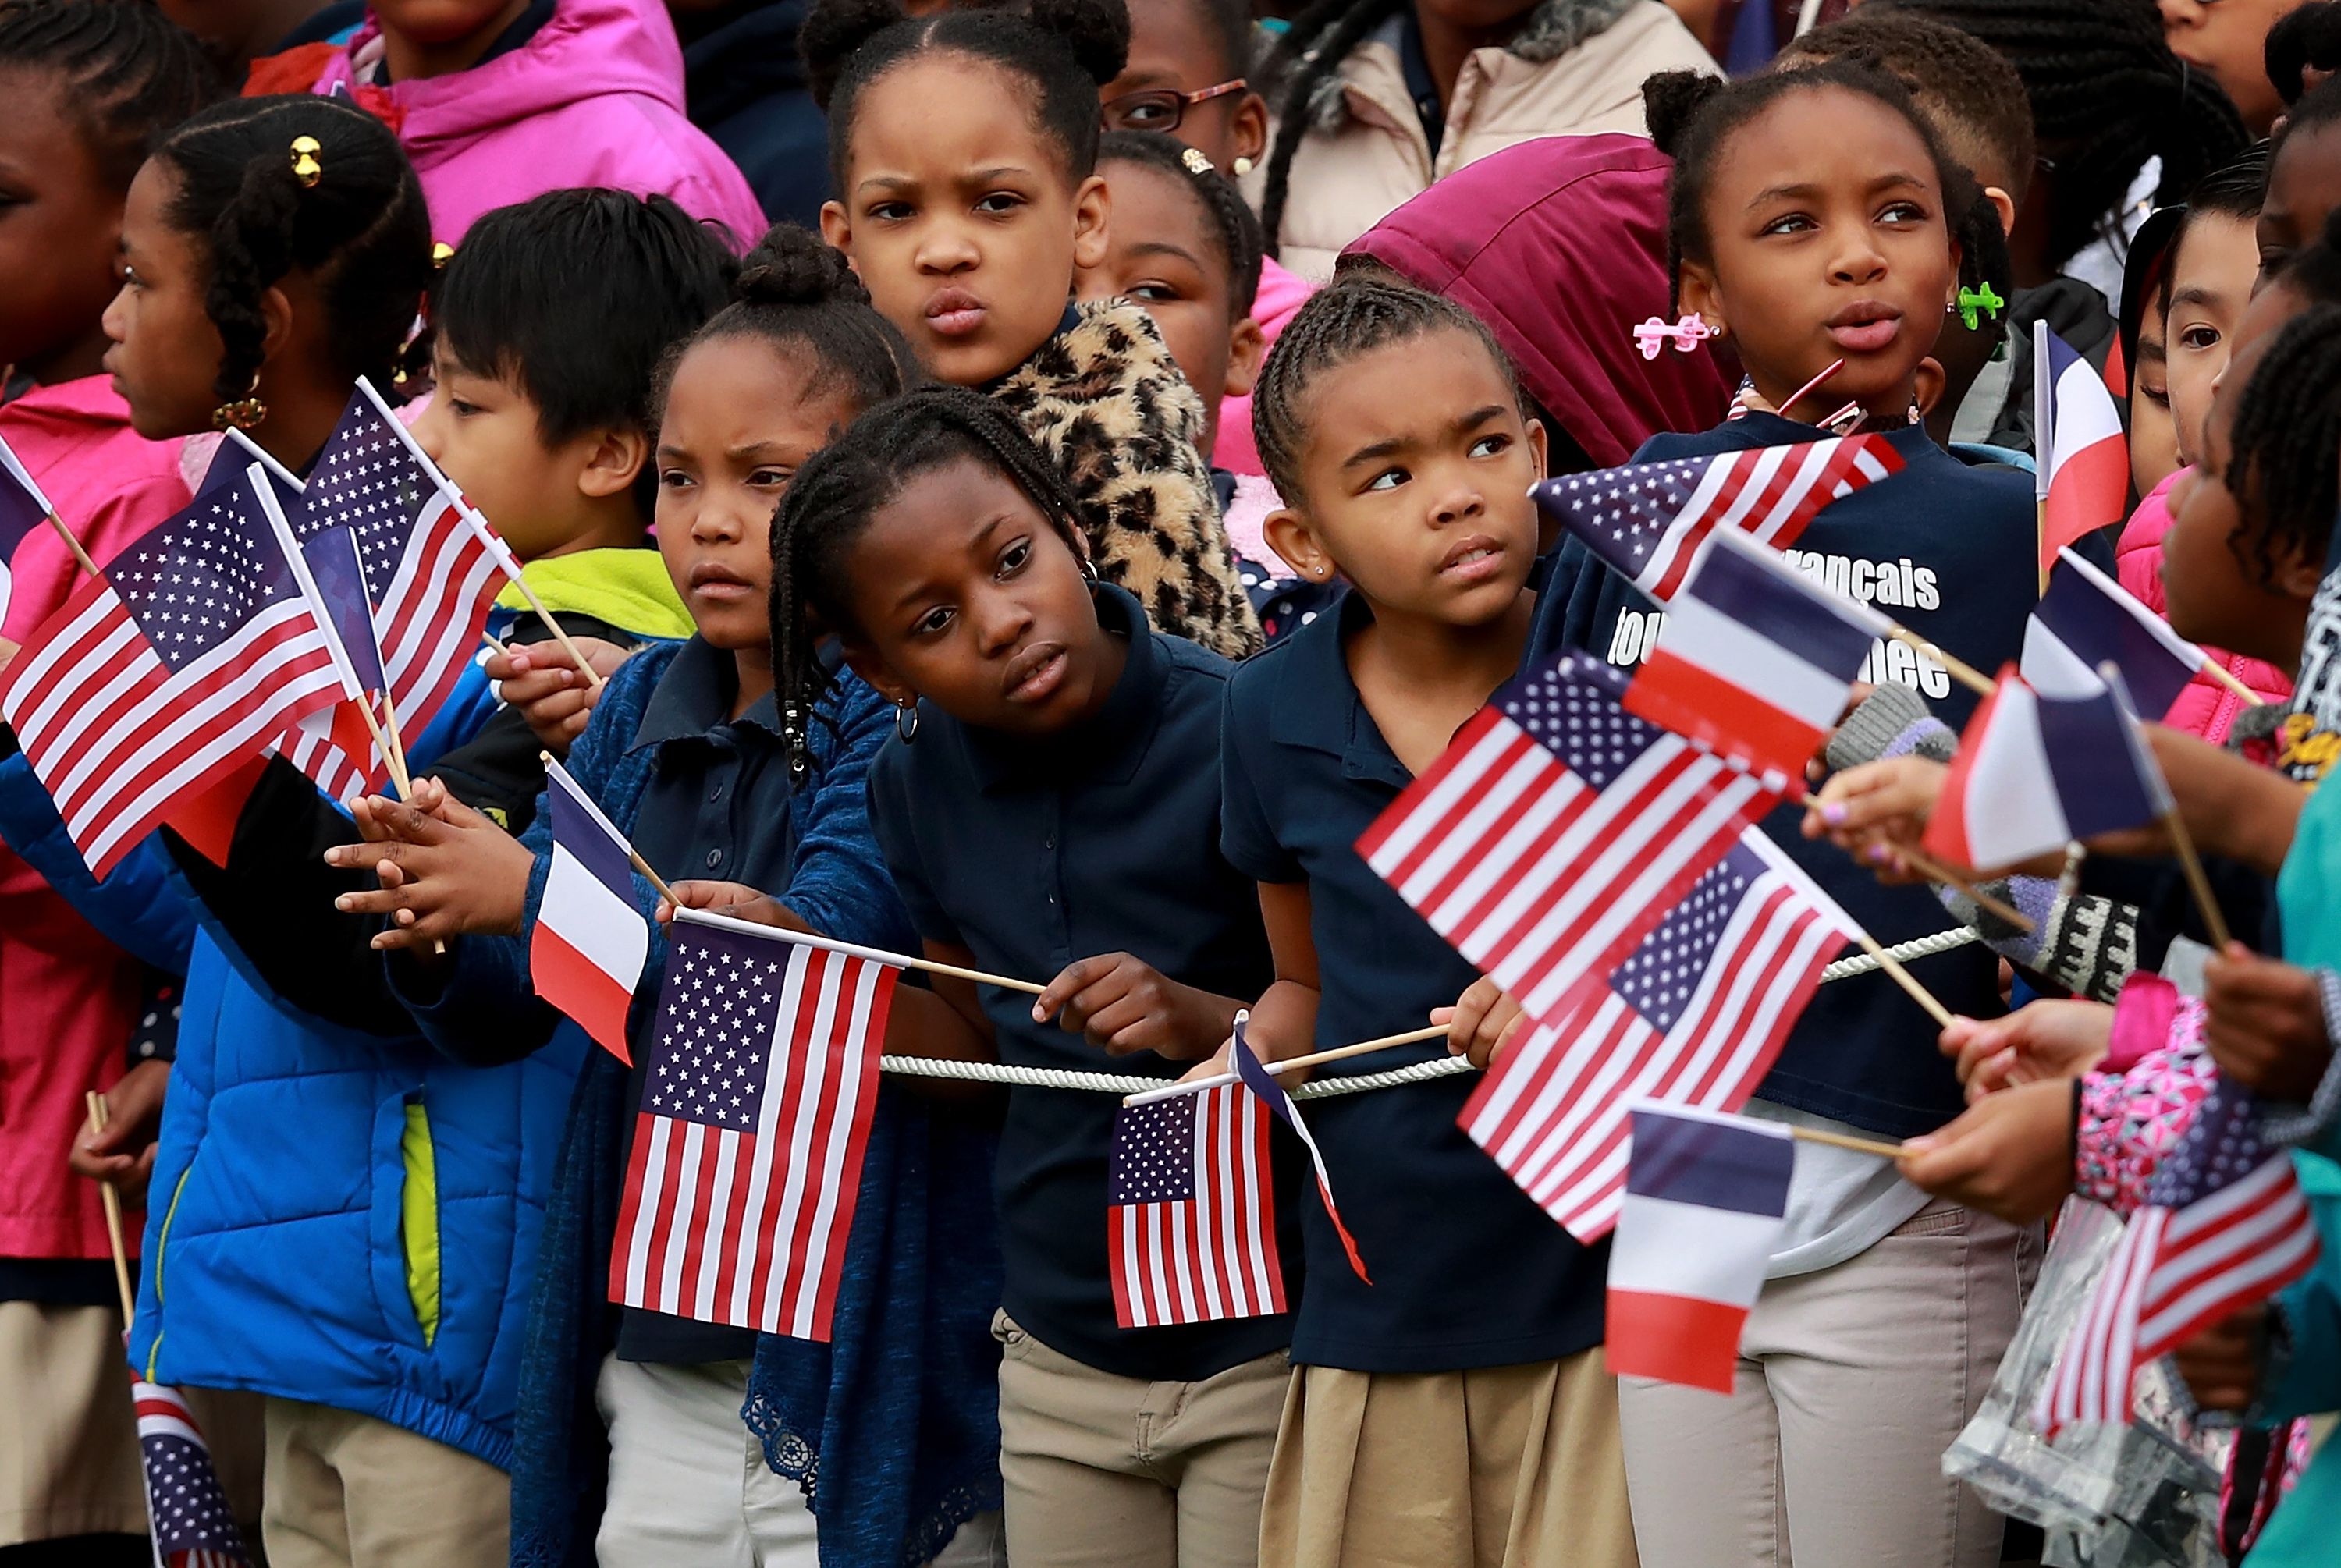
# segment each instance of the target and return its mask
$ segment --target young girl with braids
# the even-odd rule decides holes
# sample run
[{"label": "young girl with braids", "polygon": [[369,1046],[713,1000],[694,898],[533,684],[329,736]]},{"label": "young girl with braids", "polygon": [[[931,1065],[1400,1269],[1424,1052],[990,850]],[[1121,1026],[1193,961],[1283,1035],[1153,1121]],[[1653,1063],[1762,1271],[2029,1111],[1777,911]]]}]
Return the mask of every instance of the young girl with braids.
[{"label": "young girl with braids", "polygon": [[1317,0],[1298,15],[1262,71],[1279,122],[1267,163],[1252,176],[1271,255],[1305,278],[1329,277],[1338,253],[1385,215],[1458,168],[1521,141],[1562,134],[1643,131],[1640,82],[1656,71],[1716,69],[1712,59],[1672,10],[1654,0],[1500,0],[1490,5],[1451,0]]},{"label": "young girl with braids", "polygon": [[[570,1106],[522,1374],[522,1399],[542,1414],[521,1433],[513,1457],[514,1560],[542,1563],[773,1564],[844,1563],[922,1562],[998,1494],[991,1362],[984,1327],[997,1267],[981,1186],[984,1139],[890,1090],[872,1126],[829,1347],[640,1309],[607,1310],[609,1259],[650,1053],[648,1004],[635,1015],[634,1067],[593,1050]],[[639,652],[613,676],[568,759],[573,777],[651,863],[676,883],[692,907],[731,906],[767,890],[760,910],[785,924],[893,949],[911,937],[865,819],[864,774],[893,721],[884,700],[848,672],[814,698],[774,690],[772,514],[811,455],[864,409],[899,392],[918,372],[905,342],[871,305],[840,256],[803,230],[780,228],[747,259],[733,302],[686,342],[666,377],[657,423],[658,547],[696,628],[690,640]],[[382,889],[345,899],[348,908],[391,917],[382,937],[394,988],[428,1038],[471,1063],[554,1057],[577,1031],[533,994],[527,938],[551,859],[550,824],[542,810],[519,839],[427,787],[413,807],[364,802],[383,841],[334,852],[335,864],[375,869]],[[646,879],[636,882],[645,918],[657,902]],[[639,996],[658,996],[656,964]]]},{"label": "young girl with braids", "polygon": [[1109,194],[1095,171],[1101,114],[1097,88],[1122,69],[1130,30],[1121,0],[1039,0],[1018,10],[956,10],[907,18],[888,0],[821,0],[802,36],[817,100],[830,113],[832,166],[840,197],[823,208],[823,235],[848,254],[880,311],[901,328],[938,381],[981,389],[1001,400],[1068,477],[1100,574],[1136,594],[1157,627],[1238,658],[1260,646],[1258,621],[1238,582],[1200,450],[1204,412],[1143,311],[1128,303],[1071,304],[1075,271],[1103,257]]},{"label": "young girl with braids", "polygon": [[[1702,434],[1655,436],[1635,455],[1652,461],[1815,439],[1814,420],[1847,402],[1905,459],[1903,471],[1827,508],[1788,552],[1790,562],[1984,669],[2016,657],[2036,592],[2033,497],[2027,475],[1961,465],[1916,424],[1918,378],[1959,282],[1967,231],[1997,218],[1898,81],[1842,60],[1724,85],[1688,75],[1654,78],[1647,89],[1655,140],[1676,159],[1670,192],[1670,248],[1680,302],[1738,350],[1757,409]],[[1941,1476],[1938,1459],[1978,1400],[2017,1316],[2017,1231],[1926,1197],[1879,1160],[1800,1149],[1785,1236],[1742,1340],[1738,1390],[1719,1407],[1714,1396],[1635,1380],[1620,1385],[1620,1404],[1640,1557],[1652,1568],[1798,1560],[1911,1563],[1965,1568],[1997,1561],[1999,1526],[1977,1496]],[[1798,1124],[1899,1137],[1930,1131],[1957,1114],[1963,1099],[1928,1017],[1880,975],[1823,987],[1792,1032],[1750,1113]],[[1638,663],[1663,620],[1635,590],[1573,542],[1564,545],[1538,613],[1537,641]],[[1799,839],[1795,812],[1779,812],[1767,828],[1883,944],[1942,930],[1943,911],[1923,888],[1882,888],[1841,852]],[[1973,947],[1923,960],[1917,972],[1954,1012],[1986,1017],[2000,1012],[1993,955]],[[1912,687],[1955,725],[1975,703],[1932,660],[1880,641],[1865,678]],[[1786,402],[1839,360],[1817,390]]]},{"label": "young girl with braids", "polygon": [[[1155,630],[1131,593],[1094,577],[1069,487],[1000,404],[961,388],[927,388],[867,413],[806,465],[783,504],[775,539],[774,620],[784,700],[802,710],[852,678],[829,672],[810,629],[834,631],[851,669],[895,705],[898,737],[870,765],[870,822],[930,958],[1049,984],[1039,998],[943,977],[896,993],[888,1050],[1171,1077],[1225,1041],[1237,1009],[1268,980],[1267,946],[1249,882],[1219,855],[1219,712],[1230,666],[1190,641]],[[1288,1374],[1289,1320],[1278,1309],[1300,1286],[1270,1272],[1299,1262],[1293,1217],[1313,1197],[1288,1163],[1276,1177],[1282,1237],[1270,1242],[1243,1315],[1161,1327],[1116,1309],[1120,1272],[1108,1227],[1108,1163],[1118,1126],[1111,1097],[1021,1086],[1009,1089],[994,1178],[1006,1274],[991,1330],[1001,1347],[998,1412],[1008,1555],[1016,1563],[1123,1563],[1154,1568],[1248,1568],[1259,1559],[1260,1500]]]}]

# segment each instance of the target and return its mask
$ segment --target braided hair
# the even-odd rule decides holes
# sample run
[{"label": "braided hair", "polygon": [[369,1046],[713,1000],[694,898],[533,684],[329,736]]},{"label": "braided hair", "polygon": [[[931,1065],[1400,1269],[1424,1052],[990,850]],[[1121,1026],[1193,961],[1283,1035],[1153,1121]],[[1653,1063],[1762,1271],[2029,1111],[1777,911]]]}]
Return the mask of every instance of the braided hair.
[{"label": "braided hair", "polygon": [[1322,85],[1333,80],[1342,61],[1388,19],[1400,14],[1409,0],[1315,0],[1296,16],[1262,67],[1262,80],[1282,85],[1282,95],[1275,104],[1278,132],[1267,162],[1260,217],[1270,256],[1280,254],[1280,232],[1289,193],[1291,165],[1315,119],[1314,101]]},{"label": "braided hair", "polygon": [[[2324,561],[2341,491],[2336,482],[2336,452],[2341,452],[2341,305],[2317,303],[2286,324],[2271,342],[2237,401],[2226,474],[2241,510],[2246,503],[2260,521],[2252,543],[2262,584],[2273,578],[2278,549],[2289,545],[2306,560]],[[2238,543],[2247,528],[2241,521],[2228,543],[2242,560]]]},{"label": "braided hair", "polygon": [[[224,402],[247,395],[263,362],[265,328],[261,302],[267,290],[295,272],[314,280],[324,305],[328,329],[319,335],[337,373],[354,382],[360,374],[383,379],[393,369],[433,271],[431,233],[420,184],[394,135],[382,122],[345,101],[304,94],[229,101],[200,113],[169,134],[153,154],[175,175],[176,191],[166,211],[173,226],[207,240],[209,278],[204,305],[225,346],[214,390]],[[294,173],[291,146],[299,136],[315,140],[320,174],[312,187]]]},{"label": "braided hair", "polygon": [[2107,216],[2119,205],[2150,155],[2160,157],[2159,203],[2175,203],[2207,173],[2244,152],[2250,140],[2231,103],[2208,73],[2191,68],[2167,49],[2155,6],[2147,0],[1874,0],[1893,10],[1914,10],[1948,23],[1990,45],[2016,66],[2029,98],[2035,134],[2047,153],[2057,176],[2057,200],[2049,214],[2047,263],[2057,269],[2097,238]]},{"label": "braided hair", "polygon": [[2011,64],[1981,40],[1946,23],[1914,12],[1891,12],[1868,5],[1792,41],[1775,56],[1777,68],[1797,68],[1828,60],[1852,59],[1874,65],[1903,83],[1949,144],[1980,144],[2000,159],[2016,184],[2009,194],[2020,202],[2037,157],[2032,119],[2023,80]]},{"label": "braided hair", "polygon": [[1326,372],[1362,354],[1443,331],[1462,331],[1482,345],[1519,399],[1519,388],[1508,358],[1480,318],[1445,296],[1417,288],[1377,268],[1338,273],[1333,283],[1311,295],[1283,330],[1270,352],[1252,395],[1254,438],[1269,478],[1281,495],[1299,503],[1305,495],[1300,471],[1310,430],[1301,406],[1312,383]]},{"label": "braided hair", "polygon": [[1731,136],[1759,115],[1793,94],[1833,87],[1869,98],[1902,117],[1926,147],[1942,195],[1948,228],[1960,247],[1960,281],[1967,284],[2003,280],[2007,274],[2007,251],[1997,213],[1964,166],[1952,156],[1909,93],[1897,78],[1859,60],[1840,59],[1730,82],[1690,72],[1665,72],[1649,78],[1642,87],[1651,139],[1676,162],[1669,184],[1669,309],[1679,309],[1681,267],[1685,262],[1711,265],[1711,240],[1706,209],[1711,174]]},{"label": "braided hair", "polygon": [[1013,10],[999,4],[947,10],[925,17],[907,17],[892,0],[815,0],[799,36],[813,101],[827,113],[832,183],[843,190],[858,98],[869,86],[899,65],[930,52],[954,55],[992,65],[1029,84],[1034,128],[1060,149],[1075,184],[1093,173],[1100,134],[1099,88],[1120,74],[1126,62],[1131,32],[1124,0],[1031,0]]},{"label": "braided hair", "polygon": [[116,192],[126,192],[135,174],[168,130],[218,98],[224,87],[199,44],[151,5],[112,0],[11,0],[0,5],[0,67],[54,73],[65,89],[60,98],[75,116],[100,174]]},{"label": "braided hair", "polygon": [[1163,174],[1194,194],[1207,217],[1206,233],[1214,239],[1229,270],[1230,318],[1237,322],[1250,314],[1261,275],[1264,242],[1260,223],[1230,180],[1210,166],[1201,154],[1167,136],[1156,133],[1112,131],[1102,135],[1099,154],[1100,164],[1121,161],[1142,165]]},{"label": "braided hair", "polygon": [[957,461],[971,460],[1009,479],[1035,504],[1081,560],[1088,558],[1076,501],[1060,471],[996,400],[969,389],[929,383],[869,410],[801,467],[785,491],[771,534],[773,561],[772,613],[776,688],[792,771],[801,777],[807,765],[808,717],[831,681],[817,650],[822,629],[835,633],[856,630],[845,561],[881,508],[892,501],[912,479]]}]

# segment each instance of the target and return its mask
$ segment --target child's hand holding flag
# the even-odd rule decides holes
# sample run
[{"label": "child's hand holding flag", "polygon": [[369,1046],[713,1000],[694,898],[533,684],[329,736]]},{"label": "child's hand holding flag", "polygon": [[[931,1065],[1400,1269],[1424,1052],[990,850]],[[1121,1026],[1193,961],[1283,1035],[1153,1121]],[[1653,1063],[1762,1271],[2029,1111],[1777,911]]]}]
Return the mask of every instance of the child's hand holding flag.
[{"label": "child's hand holding flag", "polygon": [[436,779],[417,779],[414,799],[403,802],[379,797],[362,797],[353,811],[365,843],[333,847],[324,853],[327,863],[339,869],[374,872],[379,887],[337,897],[334,907],[344,912],[385,917],[391,926],[372,939],[378,951],[407,950],[422,954],[463,934],[515,934],[522,929],[533,854],[486,816],[455,799]]}]

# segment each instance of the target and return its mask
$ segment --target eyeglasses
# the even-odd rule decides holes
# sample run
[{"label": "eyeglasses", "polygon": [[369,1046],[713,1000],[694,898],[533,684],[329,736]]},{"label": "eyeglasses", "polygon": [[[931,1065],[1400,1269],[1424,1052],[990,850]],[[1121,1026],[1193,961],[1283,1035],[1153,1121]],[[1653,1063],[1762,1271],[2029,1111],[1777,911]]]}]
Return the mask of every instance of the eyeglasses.
[{"label": "eyeglasses", "polygon": [[1172,133],[1179,129],[1189,107],[1246,90],[1249,82],[1244,78],[1236,78],[1189,93],[1165,89],[1132,92],[1102,103],[1100,119],[1103,129],[1151,133]]}]

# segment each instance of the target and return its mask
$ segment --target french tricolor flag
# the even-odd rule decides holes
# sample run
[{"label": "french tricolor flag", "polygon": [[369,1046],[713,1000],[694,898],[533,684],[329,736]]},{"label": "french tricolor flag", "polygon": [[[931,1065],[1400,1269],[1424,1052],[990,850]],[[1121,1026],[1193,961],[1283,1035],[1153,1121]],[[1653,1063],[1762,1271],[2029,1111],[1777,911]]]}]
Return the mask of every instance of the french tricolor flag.
[{"label": "french tricolor flag", "polygon": [[2107,387],[2086,359],[2041,322],[2034,324],[2036,491],[2040,509],[2039,571],[2047,575],[2061,551],[2096,530],[2123,520],[2130,471],[2119,412]]},{"label": "french tricolor flag", "polygon": [[1788,1129],[1727,1114],[1645,1104],[1634,1108],[1626,1188],[1614,1235],[1608,1278],[1606,1356],[1613,1375],[1646,1377],[1730,1394],[1742,1330],[1763,1285],[1769,1259],[1782,1233],[1795,1156]]},{"label": "french tricolor flag", "polygon": [[531,944],[531,965],[534,992],[571,1017],[623,1062],[632,1065],[627,1035],[627,1015],[648,958],[649,924],[633,899],[631,845],[558,762],[548,759],[547,771],[553,845],[551,863]]}]

